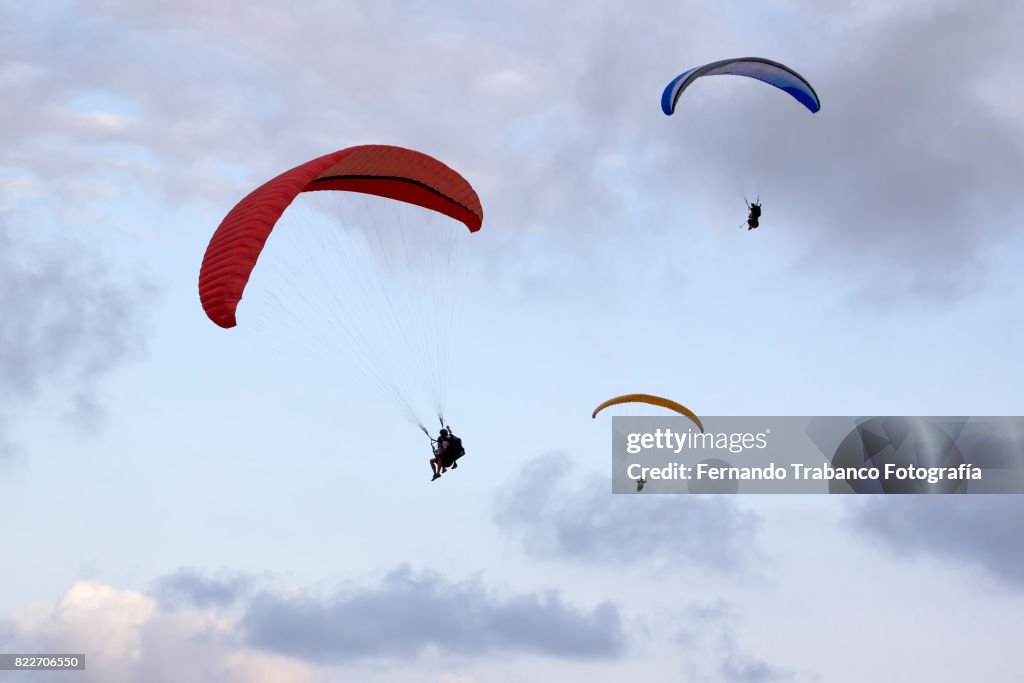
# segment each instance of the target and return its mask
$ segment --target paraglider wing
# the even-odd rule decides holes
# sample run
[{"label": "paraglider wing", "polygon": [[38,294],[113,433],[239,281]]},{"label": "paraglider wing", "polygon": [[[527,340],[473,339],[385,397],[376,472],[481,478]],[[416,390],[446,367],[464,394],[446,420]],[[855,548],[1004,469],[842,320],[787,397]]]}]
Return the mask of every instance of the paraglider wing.
[{"label": "paraglider wing", "polygon": [[673,114],[678,100],[684,90],[698,78],[713,75],[733,75],[744,76],[756,79],[785,91],[815,114],[820,110],[820,100],[810,83],[794,70],[780,63],[757,57],[748,57],[722,60],[688,70],[672,80],[664,90],[661,102],[663,112],[667,115]]},{"label": "paraglider wing", "polygon": [[704,429],[702,423],[695,413],[684,406],[672,400],[648,394],[629,394],[610,399],[601,404],[593,411],[592,418],[596,418],[597,414],[606,408],[617,405],[627,403],[644,403],[665,408],[681,414],[692,420],[700,429],[703,433]]},{"label": "paraglider wing", "polygon": [[441,162],[427,155],[405,148],[383,145],[366,145],[348,148],[312,160],[283,173],[247,195],[225,217],[211,239],[202,263],[199,279],[199,294],[204,309],[210,319],[220,327],[229,328],[236,326],[236,309],[253,269],[272,230],[290,204],[302,192],[324,190],[357,192],[384,197],[430,209],[464,223],[471,233],[479,230],[482,224],[482,209],[478,195],[466,179]]}]

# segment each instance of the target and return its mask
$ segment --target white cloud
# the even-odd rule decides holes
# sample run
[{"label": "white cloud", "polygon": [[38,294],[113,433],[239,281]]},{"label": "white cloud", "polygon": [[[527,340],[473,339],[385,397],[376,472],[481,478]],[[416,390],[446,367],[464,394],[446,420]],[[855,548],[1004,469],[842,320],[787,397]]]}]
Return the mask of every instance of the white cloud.
[{"label": "white cloud", "polygon": [[[76,673],[74,678],[85,683],[114,683],[198,681],[223,681],[231,683],[308,683],[314,680],[314,673],[308,666],[288,658],[252,650],[238,643],[230,623],[213,612],[162,612],[150,596],[130,590],[121,590],[95,582],[81,581],[72,585],[52,611],[27,610],[10,621],[5,651],[83,653],[86,657],[85,671]],[[37,675],[33,680],[65,680],[66,671]]]}]

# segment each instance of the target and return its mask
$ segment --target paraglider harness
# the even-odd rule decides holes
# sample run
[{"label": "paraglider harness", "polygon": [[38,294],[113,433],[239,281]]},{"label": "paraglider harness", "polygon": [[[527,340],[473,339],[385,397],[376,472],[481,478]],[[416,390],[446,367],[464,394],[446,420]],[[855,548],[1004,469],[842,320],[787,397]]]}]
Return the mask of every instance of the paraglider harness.
[{"label": "paraglider harness", "polygon": [[759,219],[761,215],[761,206],[759,202],[759,196],[753,204],[745,200],[749,213],[747,221],[748,231],[759,227]]},{"label": "paraglider harness", "polygon": [[461,439],[454,434],[450,426],[444,424],[443,418],[439,418],[443,428],[447,430],[449,436],[445,439],[446,445],[442,450],[439,440],[433,438],[424,426],[420,425],[422,431],[427,435],[431,442],[433,452],[435,456],[440,458],[442,467],[447,468],[456,468],[458,460],[465,455],[465,451]]}]

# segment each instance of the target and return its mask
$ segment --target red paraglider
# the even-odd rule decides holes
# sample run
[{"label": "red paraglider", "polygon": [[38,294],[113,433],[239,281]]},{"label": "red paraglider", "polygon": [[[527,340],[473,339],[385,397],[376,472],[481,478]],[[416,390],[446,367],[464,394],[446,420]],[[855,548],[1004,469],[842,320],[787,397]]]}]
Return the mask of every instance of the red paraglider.
[{"label": "red paraglider", "polygon": [[212,321],[221,327],[230,328],[236,326],[236,310],[250,276],[269,236],[284,212],[300,193],[327,190],[354,192],[374,195],[416,205],[443,214],[461,222],[473,233],[481,228],[483,215],[479,197],[467,180],[445,164],[425,154],[401,147],[382,145],[362,145],[348,148],[314,159],[281,174],[247,195],[225,217],[211,239],[202,263],[199,279],[199,294],[205,312]]}]

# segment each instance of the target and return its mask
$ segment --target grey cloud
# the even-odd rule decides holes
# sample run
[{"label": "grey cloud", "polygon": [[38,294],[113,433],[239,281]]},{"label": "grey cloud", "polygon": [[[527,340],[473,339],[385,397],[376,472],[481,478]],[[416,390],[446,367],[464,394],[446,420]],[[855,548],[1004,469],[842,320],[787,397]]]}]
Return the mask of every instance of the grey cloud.
[{"label": "grey cloud", "polygon": [[605,565],[628,565],[659,561],[732,571],[743,568],[754,556],[759,519],[752,513],[746,512],[724,497],[611,495],[609,481],[600,477],[588,478],[579,489],[570,486],[570,463],[564,455],[547,455],[526,464],[519,479],[501,495],[495,515],[496,524],[508,533],[520,539],[528,552],[539,556]]},{"label": "grey cloud", "polygon": [[721,662],[721,672],[725,680],[737,683],[769,683],[773,681],[793,680],[795,676],[794,672],[771,665],[763,661],[745,656],[732,652]]},{"label": "grey cloud", "polygon": [[[733,683],[767,683],[794,680],[799,676],[797,671],[776,665],[747,653],[738,644],[734,627],[737,617],[730,605],[721,600],[711,604],[692,604],[684,611],[685,626],[677,635],[675,641],[689,652],[712,652],[716,673],[707,679],[729,681]],[[692,679],[704,681],[705,677],[694,672]]]},{"label": "grey cloud", "polygon": [[716,622],[731,618],[735,615],[733,609],[728,603],[720,599],[711,603],[694,603],[689,606],[687,610],[688,615],[696,621],[703,623],[709,623]]},{"label": "grey cloud", "polygon": [[92,427],[102,412],[99,394],[104,379],[121,363],[137,354],[143,346],[141,312],[137,298],[145,291],[142,285],[118,282],[89,248],[69,238],[63,242],[47,241],[42,231],[32,232],[11,226],[0,214],[0,387],[0,455],[14,453],[14,446],[2,426],[43,394],[65,396],[69,416],[81,426]]},{"label": "grey cloud", "polygon": [[248,596],[256,583],[254,578],[245,574],[229,573],[212,576],[191,568],[182,568],[172,574],[162,577],[155,582],[153,592],[164,605],[186,604],[202,608],[220,608],[229,606]]},{"label": "grey cloud", "polygon": [[771,664],[765,661],[742,652],[737,645],[731,628],[723,628],[722,645],[724,652],[719,666],[722,677],[727,681],[734,683],[771,683],[775,681],[785,681],[794,680],[797,676],[797,672]]},{"label": "grey cloud", "polygon": [[845,522],[848,527],[894,553],[903,556],[928,556],[950,564],[979,569],[1007,584],[1018,589],[1024,588],[1024,534],[1020,521],[1024,516],[1024,499],[1020,496],[973,496],[968,494],[930,497],[908,496],[867,501],[853,506]]},{"label": "grey cloud", "polygon": [[731,605],[724,600],[720,599],[710,603],[693,603],[687,606],[683,613],[683,624],[677,632],[675,639],[679,644],[688,649],[698,648],[710,629],[718,627],[724,628],[735,619],[736,615]]},{"label": "grey cloud", "polygon": [[500,653],[524,653],[585,660],[615,658],[625,653],[625,638],[618,608],[610,603],[602,603],[588,611],[567,606],[556,593],[527,593],[504,598],[489,594],[479,583],[452,583],[433,573],[416,574],[405,566],[386,576],[379,587],[344,593],[330,599],[263,593],[253,599],[241,624],[252,646],[317,662],[337,662],[365,658],[414,658],[430,647],[455,655],[472,656]]}]

